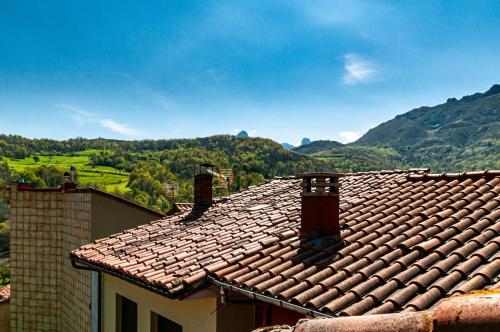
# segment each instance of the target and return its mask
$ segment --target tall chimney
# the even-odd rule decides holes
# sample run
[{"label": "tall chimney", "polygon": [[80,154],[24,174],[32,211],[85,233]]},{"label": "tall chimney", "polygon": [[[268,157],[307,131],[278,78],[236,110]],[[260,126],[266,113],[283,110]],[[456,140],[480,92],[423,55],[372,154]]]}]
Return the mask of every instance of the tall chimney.
[{"label": "tall chimney", "polygon": [[213,165],[209,164],[201,164],[195,166],[194,177],[194,200],[195,206],[202,206],[207,207],[212,204],[212,191],[213,169]]},{"label": "tall chimney", "polygon": [[337,236],[340,240],[339,207],[339,189],[340,187],[339,178],[345,175],[341,173],[306,173],[296,175],[296,177],[302,178],[301,207],[301,232],[317,237],[330,235]]}]

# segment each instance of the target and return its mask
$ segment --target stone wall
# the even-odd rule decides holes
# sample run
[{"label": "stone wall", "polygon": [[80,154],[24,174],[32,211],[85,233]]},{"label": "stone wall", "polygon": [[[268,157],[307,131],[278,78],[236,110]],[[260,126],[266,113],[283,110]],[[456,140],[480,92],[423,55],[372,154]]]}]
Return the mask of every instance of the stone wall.
[{"label": "stone wall", "polygon": [[36,190],[18,191],[14,184],[10,192],[11,214],[11,327],[12,331],[89,331],[90,303],[90,276],[89,272],[72,269],[69,258],[69,251],[90,241],[90,228],[91,202],[90,193],[74,193],[49,190]]},{"label": "stone wall", "polygon": [[90,295],[91,291],[90,280],[90,272],[76,269],[72,267],[69,257],[70,251],[91,241],[91,193],[68,193],[63,195],[61,246],[61,280],[63,284],[60,288],[61,304],[60,310],[61,328],[62,331],[90,331]]}]

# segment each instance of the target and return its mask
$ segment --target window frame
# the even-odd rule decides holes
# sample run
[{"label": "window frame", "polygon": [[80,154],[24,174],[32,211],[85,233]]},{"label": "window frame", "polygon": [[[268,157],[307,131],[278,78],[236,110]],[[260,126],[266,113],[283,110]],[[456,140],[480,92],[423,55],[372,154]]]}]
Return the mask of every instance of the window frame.
[{"label": "window frame", "polygon": [[135,318],[132,320],[135,320],[135,327],[129,326],[127,327],[134,329],[131,331],[136,332],[138,332],[138,304],[130,299],[120,294],[116,293],[116,312],[115,316],[116,332],[124,332],[123,327],[123,318],[124,302],[127,303],[131,304],[136,307],[135,308]]}]

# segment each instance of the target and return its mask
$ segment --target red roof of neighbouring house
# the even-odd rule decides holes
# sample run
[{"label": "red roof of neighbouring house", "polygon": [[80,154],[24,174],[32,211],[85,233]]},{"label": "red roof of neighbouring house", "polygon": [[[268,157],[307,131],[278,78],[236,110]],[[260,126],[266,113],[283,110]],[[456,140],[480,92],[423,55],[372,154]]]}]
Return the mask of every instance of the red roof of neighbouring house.
[{"label": "red roof of neighbouring house", "polygon": [[297,309],[331,316],[407,312],[428,309],[444,297],[486,287],[500,282],[500,171],[434,174],[422,172],[387,171],[349,174],[341,180],[340,222],[342,243],[331,237],[307,238],[300,234],[300,180],[293,178],[275,179],[220,200],[207,210],[180,214],[117,234],[82,247],[71,254],[75,261],[121,276],[174,297],[194,289],[207,282],[207,275],[220,284],[267,301],[281,301]]},{"label": "red roof of neighbouring house", "polygon": [[0,288],[0,303],[9,302],[10,300],[10,284],[8,284]]},{"label": "red roof of neighbouring house", "polygon": [[255,330],[255,332],[331,332],[340,331],[363,332],[389,332],[404,331],[427,332],[463,332],[467,331],[474,332],[496,332],[500,330],[500,290],[493,290],[476,291],[469,294],[456,296],[440,301],[436,307],[431,310],[414,312],[372,315],[319,319],[302,319],[294,327],[284,326],[267,327]]}]

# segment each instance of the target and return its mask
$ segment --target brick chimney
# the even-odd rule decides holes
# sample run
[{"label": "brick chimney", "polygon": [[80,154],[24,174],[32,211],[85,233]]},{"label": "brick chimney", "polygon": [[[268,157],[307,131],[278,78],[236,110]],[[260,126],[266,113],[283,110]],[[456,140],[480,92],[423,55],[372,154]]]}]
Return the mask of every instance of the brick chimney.
[{"label": "brick chimney", "polygon": [[24,179],[25,178],[21,178],[16,181],[17,189],[17,190],[21,191],[23,190],[27,190],[29,189],[29,185],[28,184]]},{"label": "brick chimney", "polygon": [[307,173],[296,175],[296,177],[302,178],[301,207],[301,232],[306,233],[309,235],[318,237],[332,235],[340,237],[339,212],[339,189],[340,187],[339,178],[345,175],[341,173]]},{"label": "brick chimney", "polygon": [[195,206],[202,206],[207,207],[212,204],[212,191],[213,169],[213,165],[209,164],[201,164],[195,166],[194,175],[194,200]]},{"label": "brick chimney", "polygon": [[64,175],[64,181],[62,187],[65,191],[74,190],[76,190],[77,186],[77,184],[78,183],[74,182],[74,176],[72,172],[65,172]]}]

